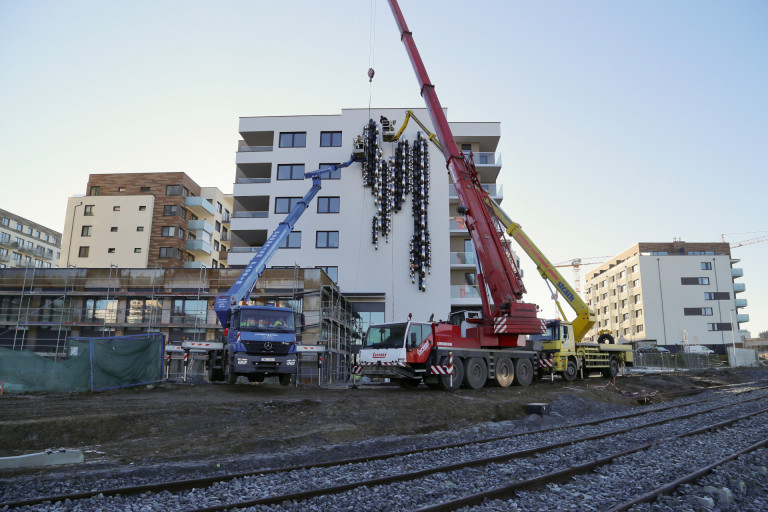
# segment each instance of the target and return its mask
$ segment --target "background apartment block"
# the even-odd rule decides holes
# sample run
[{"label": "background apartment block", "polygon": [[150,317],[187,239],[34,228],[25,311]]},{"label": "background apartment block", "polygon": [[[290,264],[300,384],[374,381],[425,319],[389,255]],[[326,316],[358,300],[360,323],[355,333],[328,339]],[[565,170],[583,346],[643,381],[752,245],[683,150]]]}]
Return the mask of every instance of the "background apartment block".
[{"label": "background apartment block", "polygon": [[58,232],[0,208],[0,268],[30,267],[39,268],[57,268],[60,256],[62,235]]},{"label": "background apartment block", "polygon": [[[474,255],[463,220],[456,212],[458,199],[447,172],[442,152],[430,144],[430,179],[428,224],[431,241],[431,271],[426,280],[426,292],[411,281],[409,251],[414,222],[411,213],[411,195],[407,198],[402,210],[392,215],[392,229],[388,239],[380,235],[377,249],[372,242],[372,220],[377,211],[371,189],[364,187],[360,163],[355,163],[323,180],[323,188],[297,224],[287,243],[276,254],[270,265],[322,268],[333,279],[365,322],[404,321],[411,312],[415,318],[425,320],[431,316],[446,319],[454,309],[480,308],[481,302],[476,285]],[[382,116],[396,123],[395,131],[400,129],[407,109],[343,109],[340,115],[306,116],[246,117],[240,119],[240,136],[234,192],[234,213],[232,221],[232,248],[228,263],[237,266],[246,265],[296,201],[309,191],[312,181],[303,179],[304,172],[347,161],[351,156],[355,137],[361,135],[370,117],[379,124]],[[500,136],[500,125],[496,122],[450,124],[461,150],[473,151],[481,180],[498,202],[502,193],[495,184],[502,163],[496,151]],[[401,137],[414,143],[419,127],[412,120]],[[385,160],[392,156],[397,143],[383,142],[381,147]],[[419,119],[431,130],[431,121],[425,109],[413,109]]]},{"label": "background apartment block", "polygon": [[232,208],[231,198],[214,187],[202,188],[183,172],[157,173],[90,174],[85,196],[73,197],[68,200],[60,266],[68,267],[108,268],[114,266],[122,268],[215,268],[223,265],[229,246],[229,219]]},{"label": "background apartment block", "polygon": [[589,334],[594,339],[600,330],[610,330],[616,337],[626,341],[655,340],[658,345],[676,349],[684,343],[708,346],[722,353],[734,342],[739,343],[749,337],[749,332],[740,329],[740,324],[750,321],[748,315],[738,311],[747,306],[747,300],[735,296],[745,291],[745,284],[734,281],[743,276],[743,269],[732,267],[740,260],[732,259],[729,243],[691,243],[676,241],[669,243],[638,243],[587,274],[585,298],[596,313],[597,322]]}]

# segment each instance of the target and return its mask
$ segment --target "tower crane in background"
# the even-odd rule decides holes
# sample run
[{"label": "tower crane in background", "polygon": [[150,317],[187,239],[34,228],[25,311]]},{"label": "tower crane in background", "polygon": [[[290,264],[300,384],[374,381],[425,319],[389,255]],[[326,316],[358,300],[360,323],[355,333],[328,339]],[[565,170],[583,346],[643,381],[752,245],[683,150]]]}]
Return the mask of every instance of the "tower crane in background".
[{"label": "tower crane in background", "polygon": [[[741,242],[730,242],[731,249],[747,245],[768,241],[768,235],[764,235],[762,236],[753,238],[740,241]],[[755,232],[733,233],[727,233],[721,234],[721,241],[726,242],[725,236],[729,235],[740,234],[745,234],[766,233],[766,231],[759,231]]]},{"label": "tower crane in background", "polygon": [[559,268],[566,267],[573,267],[574,281],[574,288],[577,293],[581,293],[580,278],[580,270],[581,266],[585,266],[604,263],[609,260],[612,256],[599,256],[601,257],[581,258],[576,258],[555,264],[554,266]]}]

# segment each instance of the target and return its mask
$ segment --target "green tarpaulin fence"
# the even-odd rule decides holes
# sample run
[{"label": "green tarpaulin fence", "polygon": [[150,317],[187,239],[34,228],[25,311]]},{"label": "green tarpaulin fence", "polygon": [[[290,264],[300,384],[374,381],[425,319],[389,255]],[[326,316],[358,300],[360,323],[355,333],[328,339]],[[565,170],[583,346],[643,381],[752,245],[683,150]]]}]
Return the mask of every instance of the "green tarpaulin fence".
[{"label": "green tarpaulin fence", "polygon": [[31,351],[0,349],[0,380],[3,384],[4,392],[13,393],[52,391],[68,392],[104,390],[152,383],[163,379],[163,336],[160,332],[140,335],[92,338],[68,338],[66,345],[66,359],[59,362],[40,356]]}]

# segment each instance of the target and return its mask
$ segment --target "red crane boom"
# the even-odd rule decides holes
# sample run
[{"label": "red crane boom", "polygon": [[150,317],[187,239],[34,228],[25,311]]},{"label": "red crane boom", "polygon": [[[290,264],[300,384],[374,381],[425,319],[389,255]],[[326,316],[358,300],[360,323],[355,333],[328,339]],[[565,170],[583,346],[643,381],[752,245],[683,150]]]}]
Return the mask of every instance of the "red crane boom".
[{"label": "red crane boom", "polygon": [[[514,262],[507,240],[491,205],[490,195],[482,188],[478,173],[471,159],[459,150],[435,91],[406,22],[396,0],[388,0],[416,76],[429,114],[442,147],[447,166],[466,216],[466,224],[477,254],[479,264],[478,283],[487,325],[493,324],[495,333],[512,335],[542,333],[542,323],[536,316],[537,305],[520,302],[525,291],[519,270]],[[493,305],[489,304],[485,291],[487,285]]]}]

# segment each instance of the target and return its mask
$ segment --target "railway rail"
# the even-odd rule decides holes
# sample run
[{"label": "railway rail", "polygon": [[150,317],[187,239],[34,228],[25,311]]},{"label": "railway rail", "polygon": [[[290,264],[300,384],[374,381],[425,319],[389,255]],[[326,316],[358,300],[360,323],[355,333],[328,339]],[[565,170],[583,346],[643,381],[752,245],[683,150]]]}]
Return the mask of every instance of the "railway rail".
[{"label": "railway rail", "polygon": [[[668,424],[676,424],[696,418],[715,417],[720,421],[691,431],[721,428],[739,421],[748,421],[750,417],[768,414],[768,390],[753,383],[747,390],[748,397],[736,401],[717,395],[712,398],[652,407],[631,413],[592,421],[525,431],[446,445],[315,464],[129,487],[96,490],[1,503],[0,507],[37,509],[45,504],[58,503],[57,509],[67,510],[67,502],[74,507],[123,510],[133,494],[151,510],[192,510],[209,511],[296,503],[296,509],[303,508],[303,503],[373,487],[379,488],[449,475],[474,468],[507,467],[500,471],[509,473],[510,468],[524,468],[538,474],[527,478],[515,478],[517,487],[504,490],[506,486],[495,486],[486,491],[492,493],[465,492],[463,496],[448,500],[435,499],[423,510],[452,510],[505,496],[533,486],[570,478],[577,474],[610,464],[612,460],[649,449],[656,442],[636,443],[631,450],[611,451],[612,456],[593,457],[605,449],[588,446],[606,443],[606,439],[617,439]],[[589,458],[588,462],[563,466],[563,460],[553,471],[543,472],[540,464],[520,463],[521,460],[535,459],[546,453],[576,453],[572,447],[580,445],[580,457]],[[733,418],[733,408],[759,408]],[[556,442],[546,442],[554,432],[562,439]],[[237,500],[219,498],[228,494],[242,498]],[[629,441],[615,440],[613,445],[628,445]],[[651,420],[638,423],[644,416],[654,416]],[[710,400],[716,401],[715,405],[704,407]],[[241,499],[247,495],[258,496],[251,499]]]}]

